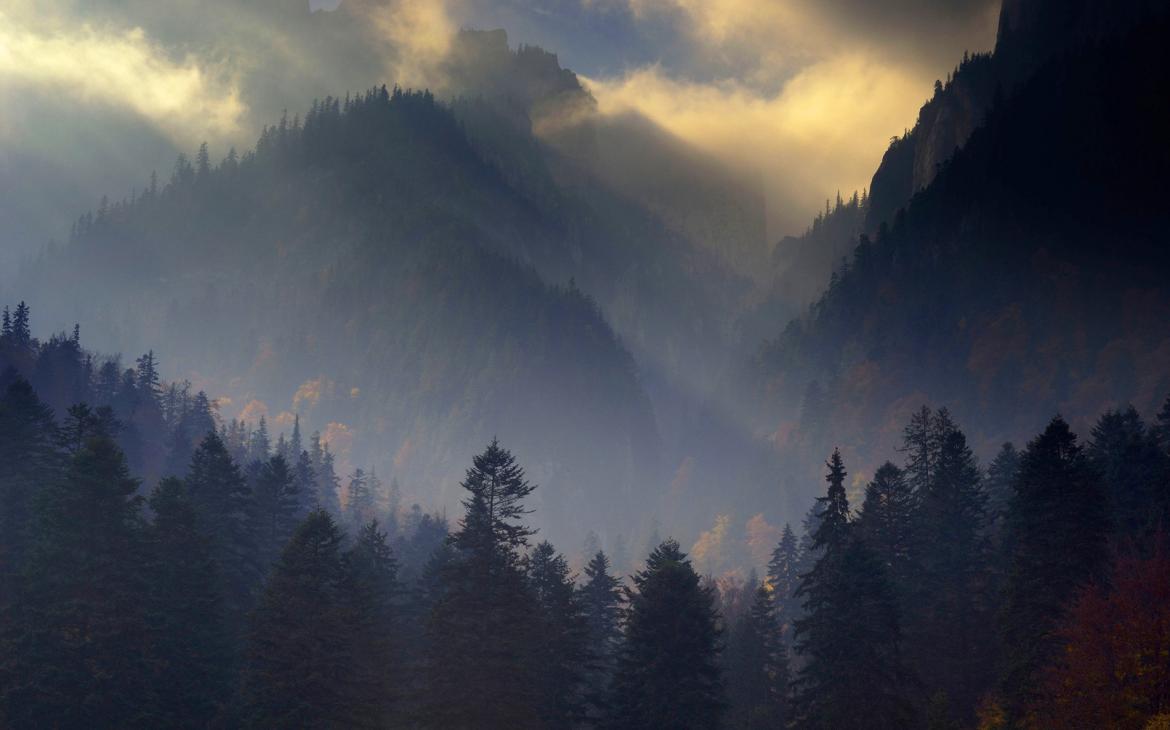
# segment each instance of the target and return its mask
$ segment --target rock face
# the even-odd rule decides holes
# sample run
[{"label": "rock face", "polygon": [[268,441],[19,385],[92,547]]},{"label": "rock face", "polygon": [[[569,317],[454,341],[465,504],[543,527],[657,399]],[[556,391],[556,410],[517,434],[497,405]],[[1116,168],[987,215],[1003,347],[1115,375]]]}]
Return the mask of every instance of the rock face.
[{"label": "rock face", "polygon": [[945,84],[939,83],[932,98],[922,108],[914,127],[907,135],[893,141],[871,183],[871,203],[865,226],[873,232],[884,222],[890,223],[899,209],[933,180],[938,170],[970,136],[979,125],[995,100],[997,89],[1006,94],[1031,75],[1040,64],[1079,42],[1110,36],[1131,27],[1136,18],[1158,3],[1148,0],[1003,0],[994,54],[966,57]]}]

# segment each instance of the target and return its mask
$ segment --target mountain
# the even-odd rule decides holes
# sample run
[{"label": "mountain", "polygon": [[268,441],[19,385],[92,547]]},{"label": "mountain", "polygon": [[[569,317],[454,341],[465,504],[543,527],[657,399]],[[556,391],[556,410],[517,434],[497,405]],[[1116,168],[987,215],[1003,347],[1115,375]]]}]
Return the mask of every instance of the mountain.
[{"label": "mountain", "polygon": [[[1163,325],[1170,312],[1167,193],[1170,150],[1163,135],[1170,118],[1166,97],[1148,90],[1170,88],[1160,43],[1168,29],[1165,10],[1147,12],[1125,32],[1080,35],[996,99],[970,137],[890,221],[858,239],[853,253],[812,308],[759,351],[752,379],[760,426],[792,454],[802,449],[821,454],[838,443],[868,458],[895,445],[907,413],[925,403],[950,406],[983,451],[1033,430],[1044,413],[1091,413],[1128,402],[1151,411],[1170,388],[1170,344]],[[898,145],[919,146],[924,139],[921,125]],[[870,221],[880,200],[877,175],[870,197]],[[1001,64],[994,58],[968,60],[968,69]],[[945,87],[926,107],[935,108],[948,93]]]},{"label": "mountain", "polygon": [[545,486],[544,524],[558,527],[610,509],[654,477],[658,450],[654,417],[632,359],[603,317],[596,303],[572,282],[549,284],[535,271],[569,263],[575,243],[563,220],[548,218],[477,155],[451,111],[428,94],[377,89],[361,97],[317,103],[301,124],[285,120],[265,130],[254,151],[212,167],[204,149],[193,163],[181,157],[169,185],[150,185],[143,195],[82,217],[69,244],[48,251],[22,275],[21,288],[47,322],[82,321],[93,340],[129,353],[154,348],[172,368],[221,398],[221,409],[254,417],[266,411],[272,424],[284,424],[292,411],[349,446],[353,463],[372,463],[420,492],[456,486],[467,452],[497,435],[526,457],[533,478]]}]

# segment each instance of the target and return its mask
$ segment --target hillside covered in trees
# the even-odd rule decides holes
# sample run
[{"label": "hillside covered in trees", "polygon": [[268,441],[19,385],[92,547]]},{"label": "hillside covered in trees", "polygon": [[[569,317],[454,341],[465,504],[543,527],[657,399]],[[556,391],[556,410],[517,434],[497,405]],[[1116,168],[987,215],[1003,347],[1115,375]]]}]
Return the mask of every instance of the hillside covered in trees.
[{"label": "hillside covered in trees", "polygon": [[[629,565],[616,566],[602,549],[568,557],[530,527],[539,487],[496,439],[474,458],[460,483],[461,512],[450,519],[403,506],[397,488],[360,469],[340,480],[319,435],[279,437],[220,418],[204,394],[159,381],[149,352],[126,372],[81,350],[77,336],[35,340],[24,303],[6,313],[0,340],[0,650],[0,719],[6,727],[737,728],[944,728],[1156,727],[1167,720],[1166,598],[1170,585],[1165,525],[1170,515],[1170,397],[1149,423],[1133,408],[1105,412],[1083,440],[1058,415],[1021,450],[1006,443],[984,469],[950,412],[922,407],[903,428],[899,465],[886,461],[853,499],[839,449],[826,460],[826,490],[810,506],[799,537],[790,524],[772,546],[766,573],[738,581],[702,576],[676,540],[663,539]],[[165,452],[161,476],[140,480],[132,464]]]},{"label": "hillside covered in trees", "polygon": [[[976,449],[986,454],[1003,438],[1017,438],[1035,428],[1038,413],[1086,414],[1126,401],[1153,410],[1167,387],[1170,364],[1163,325],[1170,305],[1165,284],[1167,150],[1160,133],[1170,119],[1170,106],[1146,90],[1166,86],[1158,46],[1167,26],[1164,12],[1121,34],[1081,40],[1058,53],[1014,87],[1000,86],[999,96],[969,140],[895,216],[859,238],[819,299],[760,350],[753,366],[754,393],[764,394],[763,423],[791,452],[815,443],[821,450],[837,442],[866,459],[891,447],[904,415],[924,402],[949,405],[971,428]],[[958,70],[960,78],[993,61],[977,58]],[[869,212],[878,204],[879,180],[875,177]]]}]

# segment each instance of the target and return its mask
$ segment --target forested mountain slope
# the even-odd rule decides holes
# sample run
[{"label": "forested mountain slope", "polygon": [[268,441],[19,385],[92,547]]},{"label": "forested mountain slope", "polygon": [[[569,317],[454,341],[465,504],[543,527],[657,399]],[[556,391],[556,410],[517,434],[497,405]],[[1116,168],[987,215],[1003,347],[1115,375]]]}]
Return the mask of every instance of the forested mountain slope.
[{"label": "forested mountain slope", "polygon": [[[1129,401],[1149,413],[1170,383],[1170,344],[1165,329],[1170,303],[1165,283],[1168,267],[1166,194],[1170,151],[1163,134],[1170,120],[1166,96],[1149,90],[1170,88],[1160,45],[1167,30],[1165,14],[1150,15],[1129,34],[1107,40],[1090,40],[1054,58],[997,103],[966,145],[887,227],[860,239],[852,258],[805,317],[793,322],[762,350],[757,361],[757,393],[768,393],[763,423],[787,446],[823,449],[830,439],[867,455],[892,443],[905,412],[925,402],[948,404],[975,430],[975,443],[986,452],[999,440],[1035,429],[1035,414],[1049,412],[1086,413]],[[790,408],[804,400],[800,415]]]},{"label": "forested mountain slope", "polygon": [[[285,119],[262,134],[255,151],[212,165],[203,150],[193,163],[181,158],[168,185],[151,184],[141,196],[82,217],[68,246],[48,252],[25,272],[22,283],[46,321],[83,321],[96,342],[129,352],[154,348],[214,395],[232,398],[232,413],[251,400],[261,403],[248,412],[283,424],[293,412],[351,442],[353,460],[374,459],[409,485],[454,485],[468,446],[498,435],[534,456],[532,471],[547,485],[546,524],[558,524],[558,515],[600,514],[603,495],[629,497],[637,484],[652,483],[658,451],[655,421],[632,360],[590,297],[568,281],[582,246],[562,218],[553,218],[505,181],[495,166],[484,163],[449,110],[428,94],[377,89],[359,98],[319,102],[302,123]],[[601,252],[592,251],[585,272],[606,264]],[[565,274],[542,279],[536,269]]]}]

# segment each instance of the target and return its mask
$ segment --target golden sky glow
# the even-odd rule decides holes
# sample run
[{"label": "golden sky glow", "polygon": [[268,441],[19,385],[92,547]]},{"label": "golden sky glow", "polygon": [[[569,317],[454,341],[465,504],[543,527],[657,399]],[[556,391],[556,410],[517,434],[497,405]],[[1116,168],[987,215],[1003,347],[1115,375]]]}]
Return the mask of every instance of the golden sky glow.
[{"label": "golden sky glow", "polygon": [[246,108],[232,79],[190,56],[177,62],[150,40],[141,28],[102,32],[87,25],[49,31],[31,28],[0,10],[0,81],[54,88],[81,99],[128,108],[157,126],[160,130],[186,146],[206,136],[218,138],[238,133]]}]

